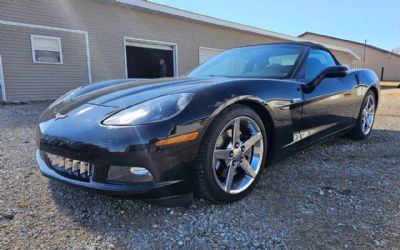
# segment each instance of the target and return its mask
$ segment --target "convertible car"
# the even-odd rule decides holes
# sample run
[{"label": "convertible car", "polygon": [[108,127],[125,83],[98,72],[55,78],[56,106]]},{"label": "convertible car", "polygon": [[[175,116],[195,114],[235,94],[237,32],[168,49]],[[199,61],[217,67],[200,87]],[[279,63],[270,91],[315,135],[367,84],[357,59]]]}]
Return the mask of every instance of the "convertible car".
[{"label": "convertible car", "polygon": [[334,136],[346,136],[356,139],[366,139],[371,132],[379,99],[380,86],[378,78],[373,71],[363,69],[351,70],[341,65],[332,53],[321,45],[310,43],[280,43],[249,46],[228,50],[201,65],[184,77],[153,79],[128,79],[107,81],[80,87],[69,92],[50,105],[41,116],[37,128],[38,148],[36,158],[41,171],[46,176],[69,184],[110,194],[141,198],[157,204],[183,206],[190,204],[194,196],[204,198],[217,203],[233,202],[247,195],[256,184],[267,164],[279,160],[307,146]]}]

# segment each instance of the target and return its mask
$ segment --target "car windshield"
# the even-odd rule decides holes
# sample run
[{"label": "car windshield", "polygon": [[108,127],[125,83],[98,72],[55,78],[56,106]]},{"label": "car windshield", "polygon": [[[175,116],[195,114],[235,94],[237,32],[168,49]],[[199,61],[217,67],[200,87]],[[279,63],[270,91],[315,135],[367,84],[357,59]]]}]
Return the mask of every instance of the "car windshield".
[{"label": "car windshield", "polygon": [[198,67],[191,72],[188,76],[195,77],[221,77],[244,78],[267,78],[280,79],[289,78],[293,72],[304,50],[304,46],[283,44],[262,45],[239,48],[228,50],[213,58]]}]

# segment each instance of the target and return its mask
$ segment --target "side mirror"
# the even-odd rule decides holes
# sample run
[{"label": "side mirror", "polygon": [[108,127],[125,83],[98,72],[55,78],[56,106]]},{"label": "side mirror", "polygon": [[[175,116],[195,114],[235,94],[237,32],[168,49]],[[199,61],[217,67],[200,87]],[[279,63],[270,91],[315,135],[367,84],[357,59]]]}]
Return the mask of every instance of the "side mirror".
[{"label": "side mirror", "polygon": [[340,65],[336,65],[338,66],[333,66],[326,68],[313,80],[309,83],[305,85],[303,85],[303,91],[309,92],[311,91],[323,81],[324,79],[329,78],[340,78],[345,77],[348,73],[348,68],[344,66]]},{"label": "side mirror", "polygon": [[337,66],[332,66],[325,69],[321,72],[317,78],[323,79],[326,78],[339,78],[344,77],[346,76],[348,72],[348,68],[344,66],[339,65]]}]

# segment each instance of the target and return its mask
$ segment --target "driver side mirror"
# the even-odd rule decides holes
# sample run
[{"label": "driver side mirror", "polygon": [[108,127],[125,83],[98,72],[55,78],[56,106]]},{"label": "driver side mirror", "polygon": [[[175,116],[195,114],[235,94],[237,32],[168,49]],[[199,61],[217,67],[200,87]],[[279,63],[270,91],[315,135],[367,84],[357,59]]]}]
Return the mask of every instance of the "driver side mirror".
[{"label": "driver side mirror", "polygon": [[327,68],[322,71],[320,75],[324,77],[325,78],[339,78],[344,77],[346,76],[348,72],[348,68],[344,66],[340,65],[336,65],[338,66],[332,66]]},{"label": "driver side mirror", "polygon": [[328,67],[321,71],[319,75],[309,83],[305,85],[303,85],[303,91],[307,92],[311,92],[314,88],[320,84],[324,79],[329,78],[340,78],[345,77],[348,73],[348,68],[344,66],[340,65],[339,65]]}]

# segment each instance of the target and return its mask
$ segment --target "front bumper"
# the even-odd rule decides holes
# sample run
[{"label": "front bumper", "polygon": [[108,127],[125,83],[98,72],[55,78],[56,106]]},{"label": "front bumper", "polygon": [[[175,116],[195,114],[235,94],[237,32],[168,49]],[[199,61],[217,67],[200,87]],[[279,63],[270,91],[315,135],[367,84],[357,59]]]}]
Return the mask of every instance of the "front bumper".
[{"label": "front bumper", "polygon": [[50,166],[45,156],[43,151],[37,150],[36,153],[36,159],[40,170],[43,175],[49,178],[68,184],[82,188],[87,189],[103,194],[133,197],[153,201],[162,205],[164,203],[169,205],[167,201],[172,200],[178,204],[179,202],[190,203],[192,198],[192,192],[191,187],[186,180],[179,180],[163,181],[147,183],[117,184],[113,183],[101,182],[103,179],[104,169],[94,168],[94,173],[90,180],[91,181],[82,181],[69,177],[58,172]]},{"label": "front bumper", "polygon": [[[160,147],[155,145],[157,141],[172,135],[178,135],[187,133],[199,128],[199,121],[179,126],[174,122],[168,121],[143,126],[129,127],[109,127],[101,125],[101,120],[111,113],[115,112],[115,108],[84,104],[70,111],[60,110],[48,110],[41,116],[37,130],[37,141],[39,150],[35,154],[41,172],[46,176],[76,186],[107,194],[129,196],[153,200],[187,195],[192,193],[192,186],[194,175],[194,163],[199,145],[199,139],[178,144]],[[93,172],[89,180],[83,181],[61,173],[51,165],[46,157],[46,153],[93,164]],[[144,183],[118,183],[109,181],[107,177],[110,165],[128,167],[142,167],[147,169],[153,177],[153,181]],[[56,112],[67,113],[67,117],[58,119],[53,116]]]}]

